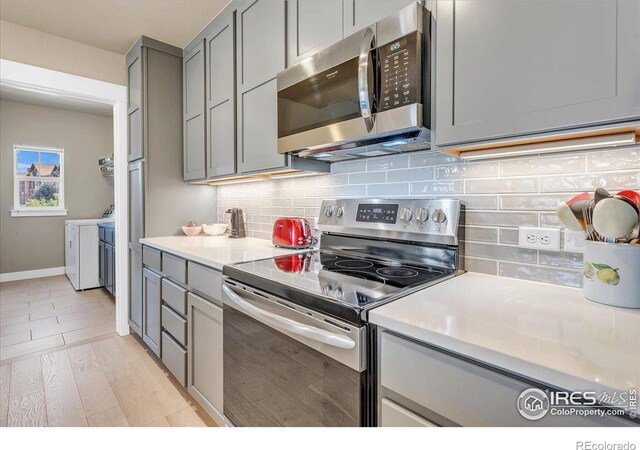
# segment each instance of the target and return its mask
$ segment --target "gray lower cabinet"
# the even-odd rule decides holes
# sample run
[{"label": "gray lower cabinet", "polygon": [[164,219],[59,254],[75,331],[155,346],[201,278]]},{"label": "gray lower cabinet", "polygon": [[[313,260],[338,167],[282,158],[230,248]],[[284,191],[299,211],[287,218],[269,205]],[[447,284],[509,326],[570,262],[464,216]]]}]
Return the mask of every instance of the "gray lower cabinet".
[{"label": "gray lower cabinet", "polygon": [[157,356],[161,357],[161,333],[162,329],[161,318],[161,307],[162,303],[161,294],[161,284],[162,276],[146,268],[143,271],[143,309],[142,332],[142,339]]},{"label": "gray lower cabinet", "polygon": [[106,276],[105,283],[105,287],[113,296],[115,293],[115,249],[114,245],[110,244],[105,244],[105,268]]},{"label": "gray lower cabinet", "polygon": [[535,0],[490,0],[479,2],[471,0],[440,0],[437,6],[435,88],[436,109],[435,139],[439,146],[494,139],[640,118],[640,38],[640,2],[621,0],[604,1],[560,0],[542,2]]},{"label": "gray lower cabinet", "polygon": [[430,346],[418,343],[384,330],[380,335],[378,351],[379,357],[378,424],[390,426],[432,426],[436,425],[445,426],[457,425],[464,426],[632,426],[632,422],[617,417],[577,416],[554,416],[549,414],[536,421],[527,420],[517,411],[517,402],[521,393],[532,386],[524,381],[450,355]]},{"label": "gray lower cabinet", "polygon": [[129,325],[132,331],[142,337],[143,311],[143,293],[142,285],[143,271],[142,254],[139,243],[137,246],[129,244],[129,254],[128,258],[129,266]]},{"label": "gray lower cabinet", "polygon": [[183,131],[184,181],[191,181],[205,178],[206,151],[205,144],[205,59],[204,42],[202,42],[183,58],[183,112],[184,116]]},{"label": "gray lower cabinet", "polygon": [[223,410],[223,350],[222,341],[223,337],[222,318],[223,312],[221,307],[192,293],[188,293],[188,333],[187,337],[188,357],[188,391],[201,406],[214,418],[221,417]]},{"label": "gray lower cabinet", "polygon": [[235,14],[230,14],[206,37],[206,99],[207,123],[206,127],[207,145],[207,160],[206,177],[211,178],[231,175],[236,172],[236,144],[235,59]]},{"label": "gray lower cabinet", "polygon": [[98,254],[99,260],[99,284],[104,287],[106,284],[106,274],[105,270],[106,270],[105,258],[106,254],[105,249],[105,243],[102,239],[99,242],[99,250]]},{"label": "gray lower cabinet", "polygon": [[282,0],[248,0],[239,7],[236,13],[237,21],[236,38],[237,122],[237,158],[238,172],[246,173],[277,169],[287,166],[287,157],[277,153],[277,73],[286,67],[286,2]]},{"label": "gray lower cabinet", "polygon": [[343,38],[343,23],[338,18],[342,16],[343,0],[289,0],[288,5],[287,36],[287,60],[289,66],[295,64],[327,47]]},{"label": "gray lower cabinet", "polygon": [[[343,15],[344,27],[344,36],[346,37],[388,16],[393,14],[409,4],[416,3],[416,0],[344,0],[344,11]],[[419,0],[418,3],[424,3]]]}]

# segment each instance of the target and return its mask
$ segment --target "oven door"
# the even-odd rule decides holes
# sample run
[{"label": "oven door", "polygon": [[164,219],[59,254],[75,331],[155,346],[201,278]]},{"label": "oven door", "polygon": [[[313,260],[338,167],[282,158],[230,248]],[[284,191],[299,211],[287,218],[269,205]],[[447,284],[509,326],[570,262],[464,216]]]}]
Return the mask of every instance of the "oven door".
[{"label": "oven door", "polygon": [[359,426],[363,424],[363,384],[365,380],[365,328],[360,328],[344,323],[230,280],[225,280],[223,287],[224,308],[223,312],[224,380],[224,414],[235,426]]},{"label": "oven door", "polygon": [[316,147],[321,148],[366,138],[376,133],[374,110],[376,86],[377,68],[374,31],[371,27],[366,29],[332,46],[278,74],[278,152],[283,153],[302,150]]}]

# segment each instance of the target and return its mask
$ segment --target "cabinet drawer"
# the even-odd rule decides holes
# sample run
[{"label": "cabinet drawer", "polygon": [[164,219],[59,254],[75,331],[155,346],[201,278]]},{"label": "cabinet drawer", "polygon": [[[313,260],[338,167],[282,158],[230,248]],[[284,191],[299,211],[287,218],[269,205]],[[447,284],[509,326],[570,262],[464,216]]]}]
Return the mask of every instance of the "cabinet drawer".
[{"label": "cabinet drawer", "polygon": [[167,333],[163,331],[162,336],[162,362],[181,384],[186,387],[187,357],[187,351],[182,347]]},{"label": "cabinet drawer", "polygon": [[164,305],[162,307],[162,328],[167,332],[177,341],[182,345],[186,347],[187,339],[187,321],[172,310],[168,306]]},{"label": "cabinet drawer", "polygon": [[526,383],[394,335],[384,332],[381,339],[380,385],[462,426],[630,426],[631,422],[622,419],[610,417],[605,418],[574,416],[553,416],[549,414],[537,421],[530,421],[521,416],[517,409],[518,398],[523,391],[531,387]]},{"label": "cabinet drawer", "polygon": [[189,286],[200,293],[217,300],[221,301],[222,297],[221,292],[222,274],[214,269],[189,261],[188,264],[188,282]]},{"label": "cabinet drawer", "polygon": [[101,227],[98,227],[99,233],[99,240],[104,241],[105,241],[105,229]]},{"label": "cabinet drawer", "polygon": [[113,229],[106,229],[105,228],[104,233],[105,239],[104,237],[105,242],[112,244],[115,244],[115,234]]},{"label": "cabinet drawer", "polygon": [[187,301],[186,296],[187,292],[186,290],[171,282],[165,278],[162,281],[162,298],[165,303],[170,306],[173,310],[186,317],[187,313]]},{"label": "cabinet drawer", "polygon": [[381,410],[380,425],[383,427],[435,427],[438,426],[390,400],[384,397],[381,401]]},{"label": "cabinet drawer", "polygon": [[161,251],[145,246],[143,246],[142,257],[143,255],[143,264],[146,266],[159,272],[161,271]]},{"label": "cabinet drawer", "polygon": [[187,264],[186,260],[172,255],[164,252],[162,254],[162,272],[167,276],[181,283],[186,283],[187,275]]}]

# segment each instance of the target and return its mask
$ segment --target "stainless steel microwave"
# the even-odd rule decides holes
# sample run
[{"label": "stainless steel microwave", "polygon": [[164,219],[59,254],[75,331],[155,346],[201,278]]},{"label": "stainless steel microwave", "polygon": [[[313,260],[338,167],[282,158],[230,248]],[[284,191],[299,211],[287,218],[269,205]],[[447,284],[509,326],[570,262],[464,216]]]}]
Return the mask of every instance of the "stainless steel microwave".
[{"label": "stainless steel microwave", "polygon": [[430,28],[431,16],[429,11],[419,4],[415,3],[279,73],[277,78],[278,94],[278,153],[291,153],[297,156],[332,162],[430,148],[430,61],[431,49]]}]

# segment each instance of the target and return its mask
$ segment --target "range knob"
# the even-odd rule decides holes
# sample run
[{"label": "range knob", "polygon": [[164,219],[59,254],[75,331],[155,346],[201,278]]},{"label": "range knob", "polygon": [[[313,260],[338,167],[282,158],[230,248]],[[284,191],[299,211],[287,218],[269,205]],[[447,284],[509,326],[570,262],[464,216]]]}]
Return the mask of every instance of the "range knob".
[{"label": "range knob", "polygon": [[410,209],[405,207],[400,210],[400,219],[405,222],[406,222],[410,221],[412,217],[412,213]]},{"label": "range knob", "polygon": [[447,218],[445,213],[444,211],[440,209],[435,209],[432,215],[432,220],[437,223],[441,223],[445,222]]},{"label": "range knob", "polygon": [[332,215],[333,211],[331,206],[326,206],[324,209],[324,214],[326,217],[330,217]]},{"label": "range knob", "polygon": [[341,206],[337,205],[335,205],[332,210],[334,216],[338,218],[342,216],[343,214],[343,210]]},{"label": "range knob", "polygon": [[424,208],[418,208],[416,211],[416,220],[421,223],[424,223],[428,218],[428,211]]}]

